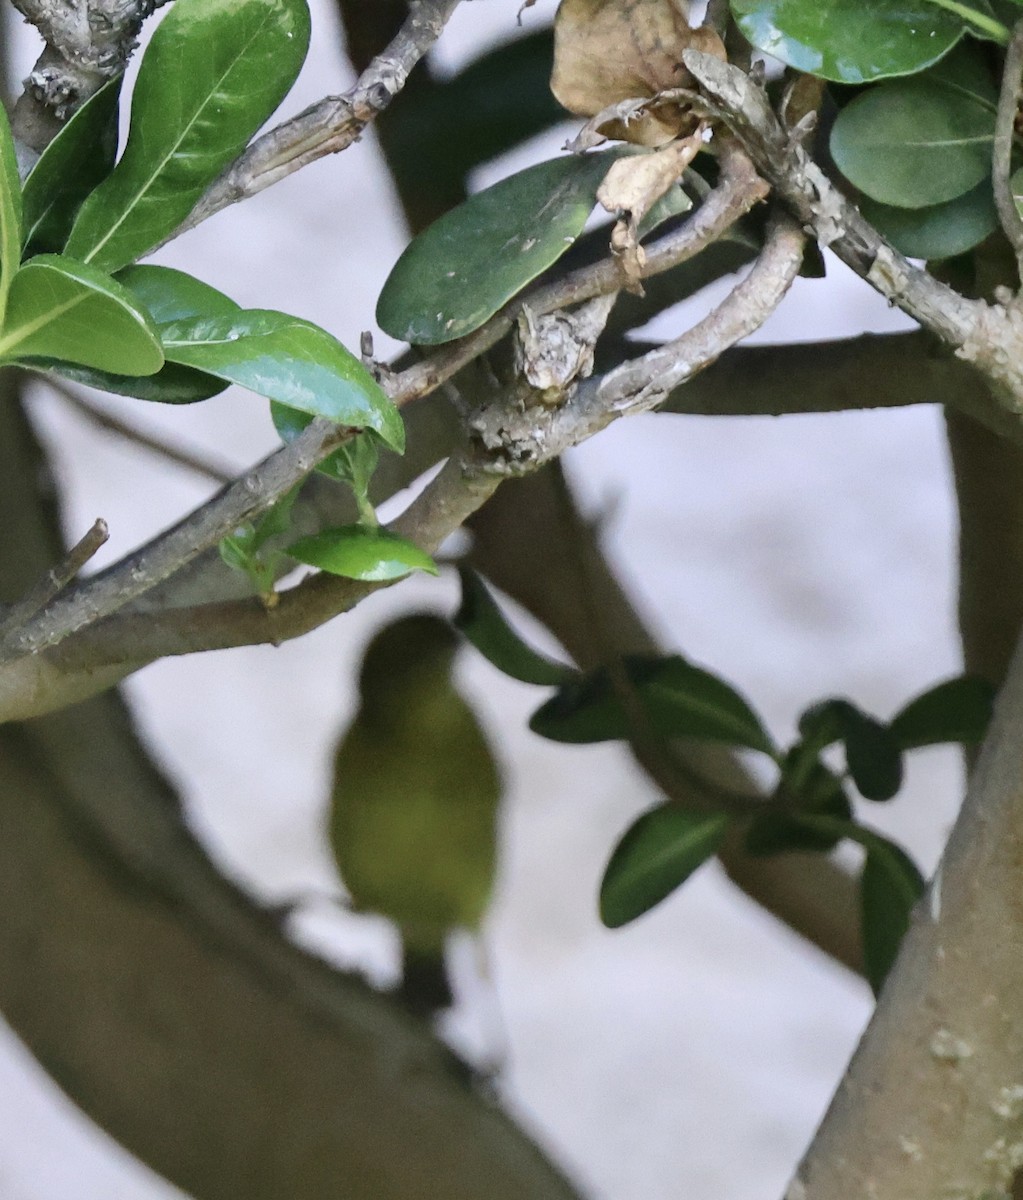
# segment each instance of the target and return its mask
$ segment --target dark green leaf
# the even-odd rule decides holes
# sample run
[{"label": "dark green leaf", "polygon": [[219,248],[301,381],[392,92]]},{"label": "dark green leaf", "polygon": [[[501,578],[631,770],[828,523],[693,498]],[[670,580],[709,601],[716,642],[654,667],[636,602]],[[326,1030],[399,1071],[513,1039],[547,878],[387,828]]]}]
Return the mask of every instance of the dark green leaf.
[{"label": "dark green leaf", "polygon": [[663,805],[645,813],[628,829],[615,848],[606,868],[600,890],[600,914],[602,922],[609,928],[617,928],[634,920],[662,901],[675,890],[700,866],[718,851],[728,826],[728,817],[718,814],[696,814],[672,805]]},{"label": "dark green leaf", "polygon": [[151,374],[159,370],[164,360],[159,337],[150,317],[127,289],[99,270],[62,256],[42,255],[28,261],[15,276],[10,293],[6,319],[0,339],[0,357],[9,361],[40,356],[60,359],[114,373],[137,375]]},{"label": "dark green leaf", "polygon": [[240,310],[224,316],[198,317],[168,323],[160,328],[167,360],[193,367],[293,408],[357,429],[372,428],[388,446],[400,452],[404,445],[404,428],[399,413],[362,363],[327,332],[310,323],[282,313],[263,310]]},{"label": "dark green leaf", "polygon": [[832,129],[830,145],[832,155],[841,172],[865,195],[883,204],[913,209],[942,204],[976,188],[989,175],[995,116],[991,106],[930,79],[918,78],[888,82],[864,91],[841,110]]},{"label": "dark green leaf", "polygon": [[13,137],[6,112],[0,103],[0,326],[3,322],[12,281],[21,261],[22,235],[22,192]]},{"label": "dark green leaf", "polygon": [[479,327],[505,303],[565,253],[581,232],[595,203],[596,190],[613,161],[614,152],[576,156],[567,155],[524,170],[479,193],[445,215],[412,241],[399,259],[386,282],[377,305],[377,322],[391,336],[417,344],[438,344],[459,338]]},{"label": "dark green leaf", "polygon": [[744,35],[757,47],[798,70],[839,82],[853,84],[917,72],[937,61],[959,40],[965,28],[963,19],[926,0],[731,0],[732,10]]},{"label": "dark green leaf", "polygon": [[439,572],[432,558],[412,543],[384,529],[370,529],[360,525],[327,530],[301,540],[286,548],[288,554],[302,562],[332,574],[365,581],[380,582],[401,578],[418,569],[435,575]]},{"label": "dark green leaf", "polygon": [[[772,811],[755,817],[749,827],[744,842],[745,852],[757,856],[769,856],[781,853],[802,852],[829,853],[845,835],[837,830],[817,829],[800,818],[800,814]],[[833,802],[825,814],[843,822],[850,822],[853,814],[848,799],[839,785],[833,793]]]},{"label": "dark green leaf", "polygon": [[985,737],[993,712],[995,689],[986,679],[970,676],[959,676],[937,685],[910,701],[891,721],[891,732],[903,750],[940,743],[978,744]]},{"label": "dark green leaf", "polygon": [[438,198],[457,195],[468,172],[565,119],[565,113],[550,91],[549,82],[553,60],[553,32],[548,28],[500,46],[478,58],[450,79],[414,80],[383,115],[378,127],[390,170],[398,177],[402,194],[412,188],[436,191]]},{"label": "dark green leaf", "polygon": [[24,210],[24,244],[29,253],[58,251],[63,248],[78,210],[85,199],[112,170],[116,158],[118,135],[118,110],[122,77],[118,76],[105,84],[78,110],[45,149],[27,177],[23,190]]},{"label": "dark green leaf", "polygon": [[131,126],[124,155],[109,177],[93,192],[80,211],[67,245],[67,253],[112,271],[124,266],[156,246],[184,220],[206,187],[239,153],[288,92],[303,62],[309,40],[309,15],[305,0],[178,0],[157,28],[143,58],[132,100]]},{"label": "dark green leaf", "polygon": [[908,257],[934,261],[951,258],[969,251],[986,239],[996,229],[998,221],[990,179],[985,179],[978,187],[944,204],[915,209],[900,208],[880,204],[865,197],[858,205],[863,215],[895,248]]},{"label": "dark green leaf", "polygon": [[875,995],[879,994],[884,981],[896,957],[903,938],[909,926],[911,911],[924,890],[926,884],[914,863],[898,846],[875,834],[864,841],[867,852],[861,880],[860,896],[865,972]]},{"label": "dark green leaf", "polygon": [[901,787],[902,773],[901,750],[889,727],[878,721],[845,699],[831,699],[812,706],[800,719],[799,728],[803,739],[819,749],[838,741],[844,741],[847,767],[858,789],[866,799],[877,801],[889,800]]},{"label": "dark green leaf", "polygon": [[773,753],[772,744],[760,721],[744,698],[720,678],[675,656],[661,658],[632,656],[623,659],[617,686],[613,673],[604,667],[562,685],[558,692],[533,715],[529,727],[540,735],[559,742],[586,743],[629,738],[643,734],[643,728],[636,728],[622,694],[631,687],[643,721],[648,722],[650,731],[663,738],[698,738]]},{"label": "dark green leaf", "polygon": [[522,640],[508,622],[482,579],[467,566],[459,564],[462,589],[461,605],[454,619],[454,623],[483,656],[500,671],[517,680],[531,684],[556,686],[579,674],[574,669],[542,655]]},{"label": "dark green leaf", "polygon": [[149,311],[159,328],[177,321],[203,317],[225,317],[240,311],[239,305],[217,289],[189,274],[169,267],[145,264],[128,267],[118,273],[116,279],[133,292]]}]

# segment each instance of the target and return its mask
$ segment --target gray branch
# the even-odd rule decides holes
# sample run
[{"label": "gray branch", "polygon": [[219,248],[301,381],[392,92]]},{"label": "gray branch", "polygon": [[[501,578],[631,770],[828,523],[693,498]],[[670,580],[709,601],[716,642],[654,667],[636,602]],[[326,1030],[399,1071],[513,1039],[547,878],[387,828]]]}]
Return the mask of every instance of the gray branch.
[{"label": "gray branch", "polygon": [[389,46],[370,64],[350,91],[340,96],[329,96],[257,139],[207,191],[175,236],[192,228],[224,208],[252,196],[321,157],[340,152],[352,144],[401,91],[411,70],[435,43],[460,0],[413,0],[407,20]]},{"label": "gray branch", "polygon": [[1006,54],[997,113],[993,152],[993,176],[994,198],[1001,226],[1015,253],[1020,274],[1023,279],[1023,222],[1012,194],[1011,181],[1015,128],[1023,84],[1023,18],[1016,25]]}]

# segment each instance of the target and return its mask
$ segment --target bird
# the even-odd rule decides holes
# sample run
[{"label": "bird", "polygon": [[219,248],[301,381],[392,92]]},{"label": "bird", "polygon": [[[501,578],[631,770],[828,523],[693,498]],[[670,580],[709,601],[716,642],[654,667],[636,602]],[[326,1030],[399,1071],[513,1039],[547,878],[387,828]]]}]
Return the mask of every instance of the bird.
[{"label": "bird", "polygon": [[416,1015],[431,1017],[454,1002],[443,956],[448,935],[458,928],[477,933],[491,898],[497,859],[497,818],[502,789],[501,775],[485,735],[468,701],[458,692],[452,674],[459,643],[452,625],[432,613],[413,613],[386,626],[373,637],[364,654],[359,675],[359,708],[336,748],[328,823],[329,841],[353,910],[384,915],[396,925],[402,941],[403,976],[398,995]]}]

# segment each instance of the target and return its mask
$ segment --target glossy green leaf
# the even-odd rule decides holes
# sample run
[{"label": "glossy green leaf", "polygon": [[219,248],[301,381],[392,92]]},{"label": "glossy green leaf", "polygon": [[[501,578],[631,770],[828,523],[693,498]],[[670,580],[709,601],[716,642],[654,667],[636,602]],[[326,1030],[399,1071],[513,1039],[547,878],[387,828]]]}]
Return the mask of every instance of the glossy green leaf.
[{"label": "glossy green leaf", "polygon": [[895,844],[877,835],[872,835],[865,842],[867,852],[860,885],[861,915],[865,974],[874,992],[878,994],[895,960],[903,938],[909,926],[912,909],[924,891],[925,883],[913,861]]},{"label": "glossy green leaf", "polygon": [[309,37],[309,17],[306,0],[177,0],[157,28],[143,58],[134,91],[128,142],[119,164],[82,206],[66,247],[67,253],[111,271],[125,266],[156,246],[184,220],[206,187],[232,161],[287,94],[305,58]]},{"label": "glossy green leaf", "polygon": [[99,270],[62,256],[42,255],[26,263],[16,275],[11,288],[5,324],[0,332],[0,358],[19,361],[36,356],[60,359],[101,370],[129,375],[147,375],[159,370],[164,360],[157,331],[149,316],[126,288]]},{"label": "glossy green leaf", "polygon": [[[52,360],[33,360],[33,366],[97,389],[158,403],[187,404],[203,401],[224,391],[228,385],[224,380],[189,367],[168,361],[156,374],[146,376],[116,375]],[[227,315],[239,311],[239,306],[218,290],[181,271],[163,266],[143,265],[125,268],[115,278],[131,291],[153,318],[158,330],[170,322],[204,314]]]},{"label": "glossy green leaf", "polygon": [[400,452],[404,445],[404,428],[399,413],[363,364],[327,332],[310,323],[283,313],[263,310],[240,310],[223,316],[197,317],[166,323],[160,330],[167,360],[195,368],[288,406],[357,429],[372,428],[388,446]]},{"label": "glossy green leaf", "polygon": [[628,829],[615,848],[606,868],[600,888],[600,914],[602,922],[609,928],[618,928],[636,919],[662,901],[688,879],[690,875],[718,851],[728,827],[728,818],[720,814],[696,814],[672,805],[662,805],[645,813]]},{"label": "glossy green leaf", "polygon": [[798,70],[838,82],[858,84],[882,78],[915,73],[940,59],[960,38],[966,26],[961,16],[948,12],[928,0],[731,0],[732,11],[743,33],[753,45]]},{"label": "glossy green leaf", "polygon": [[973,676],[958,676],[937,685],[910,701],[890,722],[891,732],[903,750],[940,743],[978,744],[984,739],[993,714],[995,689],[987,680]]},{"label": "glossy green leaf", "polygon": [[21,260],[22,236],[22,192],[13,137],[6,112],[0,103],[0,326],[4,320],[11,284]]},{"label": "glossy green leaf", "polygon": [[479,575],[463,564],[459,564],[462,591],[461,604],[453,623],[489,662],[505,674],[522,682],[539,685],[557,686],[579,675],[574,668],[553,660],[535,650],[522,639],[509,623],[489,590]]},{"label": "glossy green leaf", "polygon": [[475,195],[433,224],[408,245],[385,283],[377,307],[377,324],[392,336],[416,344],[439,344],[461,337],[477,328],[566,251],[580,234],[595,203],[595,193],[616,152],[578,156],[567,155],[524,170]]},{"label": "glossy green leaf", "polygon": [[300,540],[286,548],[288,554],[302,562],[332,574],[363,581],[382,582],[401,578],[418,569],[436,576],[438,570],[432,558],[412,543],[382,528],[369,529],[361,524],[327,530]]},{"label": "glossy green leaf", "polygon": [[556,742],[587,743],[630,738],[645,731],[634,727],[629,707],[623,701],[623,689],[631,687],[650,731],[663,738],[700,738],[773,754],[773,747],[764,727],[745,699],[722,679],[675,656],[663,657],[627,656],[621,663],[621,676],[617,683],[612,672],[605,667],[563,684],[557,693],[534,714],[529,725],[533,731]]},{"label": "glossy green leaf", "polygon": [[859,207],[863,215],[895,248],[908,257],[932,261],[951,258],[969,251],[986,239],[997,227],[998,221],[990,178],[986,178],[978,187],[944,204],[914,209],[900,208],[881,204],[866,198],[860,201]]},{"label": "glossy green leaf", "polygon": [[74,219],[83,201],[109,174],[115,163],[118,139],[118,113],[122,76],[107,82],[78,110],[47,146],[27,177],[23,188],[24,218],[23,242],[29,253],[61,251],[66,241]]},{"label": "glossy green leaf", "polygon": [[884,204],[913,209],[945,203],[975,188],[989,175],[995,116],[992,107],[928,79],[891,81],[866,90],[840,111],[831,132],[830,149],[837,166],[855,187],[874,200]]}]

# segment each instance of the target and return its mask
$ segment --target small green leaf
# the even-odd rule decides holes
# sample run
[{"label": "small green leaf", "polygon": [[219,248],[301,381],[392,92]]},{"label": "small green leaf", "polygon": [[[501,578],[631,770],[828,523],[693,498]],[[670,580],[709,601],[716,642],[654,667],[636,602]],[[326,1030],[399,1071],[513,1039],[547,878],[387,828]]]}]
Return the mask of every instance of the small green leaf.
[{"label": "small green leaf", "polygon": [[505,674],[522,682],[539,685],[557,686],[579,675],[575,669],[555,661],[540,653],[523,641],[508,622],[481,577],[465,565],[459,564],[462,589],[461,605],[454,619],[454,624],[489,662]]},{"label": "small green leaf", "polygon": [[475,330],[524,287],[568,250],[582,230],[595,202],[595,192],[618,152],[573,156],[567,155],[526,169],[477,194],[435,222],[406,248],[386,281],[377,306],[377,322],[389,335],[416,344],[431,345],[451,341]]},{"label": "small green leaf", "polygon": [[4,321],[11,284],[21,260],[22,238],[22,192],[13,137],[6,112],[0,103],[0,326]]},{"label": "small green leaf", "polygon": [[689,812],[673,805],[662,805],[645,813],[628,829],[615,848],[606,868],[600,888],[600,914],[602,922],[609,928],[618,928],[636,919],[659,903],[685,882],[694,871],[718,851],[728,827],[728,818],[720,814],[700,814]]},{"label": "small green leaf", "polygon": [[[352,489],[360,516],[360,523],[373,527],[378,522],[369,495],[370,483],[379,461],[379,436],[370,429],[346,443],[316,466],[318,472],[347,485]],[[270,407],[272,421],[282,441],[287,444],[294,440],[313,420],[310,415],[272,401]]]},{"label": "small green leaf", "polygon": [[829,146],[837,166],[856,188],[875,201],[892,206],[914,209],[946,203],[974,189],[989,176],[995,117],[993,106],[931,79],[917,78],[889,82],[866,90],[840,111],[833,127]]},{"label": "small green leaf", "polygon": [[288,554],[302,562],[332,574],[365,581],[382,582],[401,578],[415,570],[421,570],[436,576],[438,570],[432,558],[412,543],[384,529],[369,529],[361,524],[327,530],[299,541],[286,548]]},{"label": "small green leaf", "polygon": [[[845,835],[836,829],[821,830],[810,825],[800,818],[800,814],[772,811],[756,816],[749,825],[744,842],[746,852],[755,856],[769,856],[781,853],[802,852],[829,853]],[[837,780],[831,803],[827,808],[822,807],[821,813],[842,822],[850,822],[852,818],[851,804]]]},{"label": "small green leaf", "polygon": [[103,272],[62,256],[42,255],[27,262],[16,275],[10,293],[6,320],[0,338],[0,358],[10,361],[43,356],[125,375],[151,375],[160,369],[164,360],[157,332],[147,312],[124,287]]},{"label": "small green leaf", "polygon": [[987,238],[996,229],[998,221],[990,179],[985,179],[978,187],[944,204],[914,209],[901,208],[880,204],[865,197],[859,203],[860,212],[895,248],[908,257],[934,261],[951,258],[971,250]]},{"label": "small green leaf", "polygon": [[56,252],[63,248],[78,210],[85,199],[111,172],[116,158],[118,135],[118,110],[122,75],[105,84],[78,110],[47,146],[27,177],[23,190],[24,210],[24,244],[29,253]]},{"label": "small green leaf", "polygon": [[327,332],[310,323],[282,313],[263,310],[240,310],[223,316],[196,317],[166,324],[160,330],[167,360],[193,367],[300,411],[358,429],[372,428],[388,446],[400,453],[404,446],[404,429],[400,414],[362,363]]},{"label": "small green leaf", "polygon": [[876,996],[879,992],[894,962],[903,938],[909,926],[912,909],[925,890],[925,882],[915,864],[898,846],[874,833],[863,841],[867,851],[860,887],[862,929],[865,973]]},{"label": "small green leaf", "polygon": [[891,799],[901,786],[902,774],[901,750],[889,727],[867,714],[846,699],[830,699],[810,707],[800,719],[799,730],[804,739],[819,750],[837,741],[844,741],[847,767],[858,789],[867,800],[882,801]]},{"label": "small green leaf", "polygon": [[887,77],[916,73],[940,59],[962,36],[965,26],[962,16],[946,11],[929,0],[731,0],[732,11],[743,33],[753,45],[795,69],[841,83],[859,84]]},{"label": "small green leaf", "polygon": [[232,161],[287,94],[305,58],[309,37],[309,14],[305,0],[178,0],[157,28],[144,55],[134,91],[128,143],[119,164],[82,206],[67,245],[67,253],[113,272],[155,247],[183,221],[207,186]]},{"label": "small green leaf", "polygon": [[973,676],[958,676],[937,685],[910,701],[891,721],[891,731],[899,746],[904,750],[940,743],[978,744],[984,739],[993,714],[995,689],[987,680]]},{"label": "small green leaf", "polygon": [[240,306],[219,290],[189,274],[170,267],[145,264],[128,267],[118,272],[116,279],[136,295],[149,311],[158,327],[189,319],[207,317],[227,317],[240,311]]},{"label": "small green leaf", "polygon": [[[666,738],[687,737],[717,741],[773,754],[773,747],[764,727],[745,699],[722,679],[675,656],[663,657],[629,656],[622,660],[623,686],[631,686],[653,733]],[[635,728],[612,673],[605,667],[568,682],[531,717],[530,728],[540,735],[559,742],[586,743],[630,738],[644,732]]]}]

